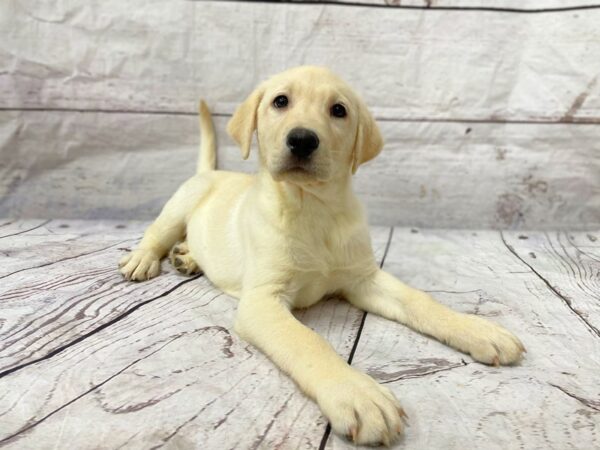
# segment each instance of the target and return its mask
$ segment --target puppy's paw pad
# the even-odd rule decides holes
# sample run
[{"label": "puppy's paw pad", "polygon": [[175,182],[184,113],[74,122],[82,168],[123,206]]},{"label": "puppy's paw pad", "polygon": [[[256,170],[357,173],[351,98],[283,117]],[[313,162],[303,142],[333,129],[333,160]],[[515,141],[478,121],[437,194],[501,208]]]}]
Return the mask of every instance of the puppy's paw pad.
[{"label": "puppy's paw pad", "polygon": [[141,281],[153,278],[160,274],[160,260],[154,251],[143,249],[137,249],[121,257],[119,264],[120,272],[127,280],[136,281]]},{"label": "puppy's paw pad", "polygon": [[398,439],[404,430],[406,414],[393,394],[386,388],[380,385],[366,375],[357,372],[327,386],[317,398],[320,407],[329,420],[333,430],[342,435],[346,436],[356,444],[367,445],[389,445]]},{"label": "puppy's paw pad", "polygon": [[181,273],[189,276],[201,273],[200,268],[190,254],[187,242],[181,242],[172,247],[170,252],[169,259],[172,265]]}]

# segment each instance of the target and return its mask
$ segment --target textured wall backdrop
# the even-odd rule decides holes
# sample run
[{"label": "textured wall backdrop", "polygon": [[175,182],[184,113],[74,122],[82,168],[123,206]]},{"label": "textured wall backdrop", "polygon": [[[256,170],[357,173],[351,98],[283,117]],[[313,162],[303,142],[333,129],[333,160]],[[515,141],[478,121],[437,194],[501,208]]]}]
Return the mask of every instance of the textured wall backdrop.
[{"label": "textured wall backdrop", "polygon": [[[215,113],[220,145],[219,168],[252,171],[257,161],[244,162],[223,129],[235,107],[259,81],[285,68],[301,64],[322,64],[335,69],[362,93],[378,119],[387,142],[381,157],[359,170],[354,186],[367,204],[372,223],[440,227],[551,228],[586,229],[600,225],[600,9],[537,13],[465,10],[459,7],[549,8],[582,5],[581,1],[480,1],[474,0],[402,1],[364,0],[365,5],[295,3],[116,0],[50,2],[6,0],[0,3],[0,216],[145,219],[154,217],[175,188],[194,172],[198,135],[195,113],[198,97],[205,97]],[[424,5],[429,9],[407,9],[399,6]]]}]

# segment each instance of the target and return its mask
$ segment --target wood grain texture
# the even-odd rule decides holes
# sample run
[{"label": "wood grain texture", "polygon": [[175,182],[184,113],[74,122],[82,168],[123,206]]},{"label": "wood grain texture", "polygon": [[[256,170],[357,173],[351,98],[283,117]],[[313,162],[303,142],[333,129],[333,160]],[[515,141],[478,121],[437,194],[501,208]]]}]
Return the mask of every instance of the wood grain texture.
[{"label": "wood grain texture", "polygon": [[139,238],[143,230],[139,222],[114,223],[117,232],[108,229],[104,222],[96,222],[49,220],[20,220],[12,222],[14,232],[5,234],[9,227],[3,227],[0,220],[0,239],[7,237],[5,241],[0,243],[0,280],[29,269],[46,267],[57,263],[103,251],[108,247],[115,246],[128,247]]},{"label": "wood grain texture", "polygon": [[[574,229],[592,229],[600,226],[600,144],[597,127],[588,125],[455,123],[407,123],[380,121],[386,143],[384,150],[378,158],[361,168],[355,178],[355,189],[366,204],[371,223],[404,226],[543,229],[558,227]],[[199,142],[196,117],[153,114],[46,112],[0,112],[0,139],[14,143],[0,149],[4,170],[0,168],[0,216],[88,218],[154,219],[164,204],[182,182],[194,173]],[[239,150],[225,133],[226,117],[216,117],[219,146],[219,168],[247,172],[256,170],[256,152],[252,153],[250,163],[241,159]]]},{"label": "wood grain texture", "polygon": [[[322,3],[337,3],[341,5],[357,6],[361,5],[370,6],[393,7],[400,8],[405,7],[416,7],[425,8],[433,10],[448,8],[487,8],[500,10],[513,9],[516,11],[541,11],[549,9],[581,8],[594,4],[580,0],[355,0],[329,0],[325,1],[319,0],[289,0],[292,3],[296,2],[303,3],[307,1],[315,4]],[[224,1],[239,1],[237,0],[221,0]]]},{"label": "wood grain texture", "polygon": [[[47,219],[43,220],[36,219],[24,220],[8,219],[2,218],[0,221],[0,239],[9,238],[34,231],[45,226],[51,220]],[[2,256],[8,256],[7,254]]]},{"label": "wood grain texture", "polygon": [[531,233],[510,233],[503,237],[506,245],[512,253],[534,272],[547,286],[579,319],[582,325],[586,327],[591,334],[600,338],[600,245],[598,241],[600,237],[600,231],[591,231],[586,233],[563,232]]},{"label": "wood grain texture", "polygon": [[[437,342],[373,315],[367,315],[352,365],[365,371],[392,389],[403,403],[410,418],[410,426],[400,447],[415,449],[445,448],[450,449],[476,448],[568,449],[597,448],[600,444],[600,388],[598,384],[600,369],[600,340],[556,292],[570,292],[577,308],[588,304],[590,321],[597,316],[598,285],[581,273],[597,273],[600,268],[598,261],[584,259],[581,264],[565,255],[579,252],[568,240],[561,238],[566,253],[557,255],[551,246],[559,243],[553,238],[549,239],[542,233],[525,233],[482,231],[444,231],[395,229],[384,268],[413,286],[429,291],[441,301],[459,311],[477,314],[506,326],[522,339],[528,351],[522,364],[515,367],[496,368],[483,366]],[[600,249],[597,241],[589,240],[586,233],[567,233],[591,255],[596,255]],[[336,436],[330,436],[326,448],[347,448],[347,443]],[[526,264],[508,248],[506,243],[526,259]],[[543,271],[552,288],[540,275]],[[534,250],[536,257],[524,256]]]},{"label": "wood grain texture", "polygon": [[[78,1],[46,6],[30,1],[11,0],[0,3],[1,28],[4,38],[0,42],[0,216],[135,219],[152,219],[173,191],[192,171],[197,137],[195,113],[197,99],[204,95],[219,116],[223,168],[250,169],[240,164],[222,132],[224,121],[259,81],[289,66],[307,63],[329,65],[360,91],[381,122],[389,146],[382,157],[360,173],[355,182],[374,223],[404,226],[591,229],[600,225],[600,151],[597,126],[573,126],[577,123],[596,124],[600,118],[600,47],[589,44],[600,40],[600,10],[528,15],[481,12],[398,10],[366,7],[242,2],[200,2],[152,3],[107,1],[97,5]],[[524,2],[522,7],[553,7],[555,1]],[[430,5],[459,5],[451,0]]]},{"label": "wood grain texture", "polygon": [[[113,264],[121,251],[116,246],[90,253],[95,248],[137,236],[146,223],[53,221],[1,222],[0,235],[14,234],[0,239],[0,254],[22,260],[24,251],[30,252],[32,266],[1,280],[0,307],[1,357],[10,357],[15,344],[6,348],[6,334],[20,318],[30,320],[29,332],[20,334],[21,356],[33,352],[42,357],[12,371],[0,373],[0,447],[13,449],[182,448],[319,448],[327,425],[316,407],[260,353],[240,340],[231,329],[237,301],[215,290],[205,278],[185,279],[168,269],[156,280],[124,289]],[[527,358],[519,367],[490,368],[399,325],[368,314],[352,363],[394,390],[408,411],[411,426],[398,448],[424,449],[505,448],[548,449],[595,448],[599,445],[600,397],[597,375],[600,371],[600,338],[589,330],[598,318],[600,232],[561,233],[427,230],[396,228],[383,267],[408,282],[428,291],[453,308],[493,319],[517,332],[528,348]],[[326,337],[345,358],[356,341],[362,314],[343,301],[331,300],[295,314],[306,324]],[[373,228],[375,251],[381,259],[390,235],[386,228]],[[324,448],[355,448],[336,436],[328,435]],[[87,293],[87,302],[77,303],[64,296],[68,289],[74,295]],[[122,310],[107,326],[106,311]],[[93,267],[108,274],[85,279]],[[51,343],[40,349],[41,337],[47,335]],[[53,305],[60,313],[48,313]],[[27,239],[35,243],[26,249]]]},{"label": "wood grain texture", "polygon": [[[278,371],[264,356],[239,339],[231,330],[237,301],[214,289],[205,278],[183,278],[169,268],[158,279],[139,284],[122,282],[116,268],[116,261],[122,250],[112,247],[94,255],[56,262],[42,271],[32,268],[19,273],[32,278],[7,277],[3,280],[0,304],[6,321],[1,324],[0,332],[14,336],[14,322],[29,321],[28,332],[19,334],[20,354],[34,353],[40,356],[37,361],[29,359],[22,366],[0,373],[0,447],[7,448],[156,448],[285,448],[293,447],[317,448],[326,426],[315,405],[300,394],[292,382]],[[295,314],[305,323],[327,338],[341,355],[347,357],[356,337],[363,314],[342,301],[332,300]],[[125,228],[117,228],[119,222],[89,223],[62,222],[77,236],[87,236],[91,231],[99,238],[104,234],[122,239],[141,228],[141,223],[128,223]],[[372,234],[376,257],[382,258],[389,236],[389,228],[374,228]],[[15,346],[2,337],[0,355],[5,362],[12,357]],[[66,290],[87,297],[85,302],[77,302],[63,295]],[[13,237],[1,240],[2,248],[13,248]],[[74,239],[71,248],[85,248],[80,239]],[[102,275],[85,279],[92,267]],[[62,268],[64,276],[60,277],[49,268]],[[41,339],[48,339],[50,343],[40,349]]]},{"label": "wood grain texture", "polygon": [[590,44],[600,40],[600,10],[556,14],[514,15],[480,12],[432,11],[249,2],[154,2],[110,0],[96,4],[77,2],[40,6],[38,2],[10,0],[0,3],[0,15],[13,19],[2,24],[4,38],[0,43],[0,97],[4,108],[46,108],[95,110],[195,112],[195,99],[204,95],[220,114],[228,114],[260,81],[281,70],[300,64],[325,64],[338,72],[362,93],[378,118],[408,120],[462,120],[584,122],[597,123],[600,119],[600,47]]}]

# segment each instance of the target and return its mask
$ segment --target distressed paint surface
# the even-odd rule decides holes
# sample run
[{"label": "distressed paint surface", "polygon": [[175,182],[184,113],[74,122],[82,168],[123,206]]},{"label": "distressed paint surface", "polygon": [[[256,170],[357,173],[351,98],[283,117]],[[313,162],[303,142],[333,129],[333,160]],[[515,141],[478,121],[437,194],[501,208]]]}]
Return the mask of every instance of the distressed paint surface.
[{"label": "distressed paint surface", "polygon": [[[351,0],[329,0],[329,2],[352,6],[360,5],[369,6],[394,7],[421,7],[435,10],[435,9],[452,7],[461,8],[483,8],[512,9],[529,11],[533,10],[558,9],[584,7],[591,4],[581,0],[359,0],[355,1]],[[307,0],[316,4],[323,3],[321,0]],[[234,0],[221,0],[224,1],[236,1]],[[296,0],[289,0],[292,3]]]},{"label": "distressed paint surface", "polygon": [[[434,341],[369,314],[359,334],[363,313],[336,299],[297,313],[299,319],[326,337],[345,358],[356,344],[353,364],[393,389],[409,412],[411,426],[398,448],[521,448],[558,449],[600,447],[599,335],[600,319],[600,46],[600,10],[539,14],[433,10],[437,7],[557,8],[582,5],[580,1],[362,0],[377,6],[426,6],[432,11],[341,5],[300,5],[241,2],[65,2],[54,4],[9,0],[0,5],[0,216],[33,217],[27,220],[0,219],[0,447],[11,448],[308,448],[355,448],[327,431],[325,418],[266,358],[239,339],[231,329],[237,302],[214,289],[205,278],[184,279],[165,265],[163,276],[144,284],[122,282],[114,266],[119,255],[137,242],[146,224],[126,219],[152,219],[176,187],[193,172],[197,151],[196,99],[206,97],[217,114],[221,169],[253,171],[257,157],[245,163],[222,130],[233,109],[261,79],[290,66],[311,63],[330,65],[361,92],[379,120],[388,145],[381,157],[360,170],[355,183],[374,223],[403,226],[588,230],[584,232],[462,231],[395,228],[384,268],[459,310],[486,316],[514,330],[530,350],[522,366],[498,369],[482,366]],[[373,228],[376,251],[383,258],[389,234],[387,228]],[[55,217],[96,219],[92,221],[50,220]]]},{"label": "distressed paint surface", "polygon": [[[499,368],[485,367],[433,340],[377,316],[367,315],[352,365],[368,373],[393,390],[403,404],[410,419],[410,426],[400,448],[421,449],[462,449],[466,448],[505,449],[588,449],[600,447],[600,384],[600,336],[592,328],[600,319],[598,275],[600,264],[599,232],[556,234],[532,232],[459,231],[395,229],[384,268],[413,286],[427,291],[444,303],[461,312],[477,314],[502,324],[520,337],[528,351],[520,366]],[[330,436],[327,448],[347,448],[347,443],[336,436]],[[573,256],[582,250],[588,254],[579,259]],[[571,308],[565,301],[566,295],[574,300]],[[570,242],[578,243],[579,249]]]},{"label": "distressed paint surface", "polygon": [[[355,177],[355,189],[366,205],[372,224],[458,228],[471,227],[550,229],[554,228],[587,229],[600,224],[600,144],[597,126],[572,124],[406,123],[382,121],[380,126],[387,144],[380,156],[360,169]],[[3,174],[0,178],[0,216],[86,218],[154,219],[164,204],[182,182],[194,173],[199,142],[196,117],[152,114],[50,112],[0,112],[5,125],[0,128],[0,140],[19,142],[16,148],[5,147],[2,151]],[[239,151],[224,131],[228,117],[216,117],[219,146],[219,168],[247,172],[256,171],[256,151],[251,154],[251,161],[242,161]]]},{"label": "distressed paint surface", "polygon": [[[214,289],[206,279],[183,277],[165,265],[163,275],[147,283],[126,283],[116,269],[116,261],[137,239],[147,223],[51,221],[42,225],[32,223],[0,225],[0,232],[19,230],[20,234],[0,238],[0,255],[7,255],[1,266],[19,265],[34,241],[40,253],[31,265],[4,275],[0,290],[0,302],[4,319],[0,334],[0,447],[13,448],[50,447],[97,448],[100,439],[103,448],[193,447],[207,441],[220,442],[222,447],[254,448],[317,445],[327,425],[314,405],[298,392],[295,386],[261,354],[239,339],[231,330],[237,301]],[[299,319],[327,337],[340,354],[348,356],[363,314],[340,300],[331,300],[309,310],[295,312]],[[383,257],[390,232],[388,228],[372,228],[373,245],[378,259]],[[244,433],[232,433],[231,429],[248,430]],[[92,252],[90,236],[97,241]]]},{"label": "distressed paint surface", "polygon": [[[137,219],[152,219],[170,194],[191,171],[197,139],[195,114],[197,98],[204,95],[218,116],[224,168],[242,168],[223,133],[223,122],[259,81],[287,67],[306,63],[325,64],[339,72],[361,92],[381,123],[388,142],[385,154],[358,175],[356,185],[368,208],[372,223],[404,226],[589,229],[600,224],[600,135],[596,124],[600,118],[600,47],[590,43],[600,41],[600,9],[547,14],[525,14],[473,11],[432,11],[352,6],[227,2],[125,3],[114,0],[93,4],[77,1],[43,6],[36,2],[11,0],[0,3],[0,124],[0,216]],[[435,6],[476,6],[484,2],[424,2]],[[528,2],[521,7],[556,7],[556,1]]]},{"label": "distressed paint surface", "polygon": [[[237,301],[214,289],[205,278],[184,278],[165,265],[161,277],[139,285],[121,280],[115,262],[124,250],[135,243],[146,222],[13,221],[0,221],[0,304],[4,320],[0,329],[0,448],[100,448],[172,448],[321,448],[354,448],[344,440],[326,433],[326,422],[314,405],[262,355],[239,339],[231,329]],[[600,271],[600,231],[554,235],[536,232],[454,231],[374,228],[372,232],[377,257],[385,257],[384,268],[415,286],[427,290],[451,307],[493,319],[517,332],[529,350],[522,365],[510,368],[488,368],[434,341],[391,322],[369,315],[359,336],[363,314],[342,301],[330,300],[296,313],[300,320],[326,337],[345,358],[356,344],[353,364],[396,391],[411,419],[405,438],[396,448],[433,449],[494,448],[594,448],[599,445],[600,397],[596,374],[600,371],[600,340],[581,319],[597,325],[599,285],[590,275]],[[578,300],[572,305],[586,316],[578,316],[557,293]]]},{"label": "distressed paint surface", "polygon": [[472,12],[405,10],[327,5],[304,5],[243,2],[154,2],[109,0],[94,5],[81,1],[43,6],[37,2],[9,0],[1,3],[1,15],[13,19],[2,24],[4,38],[0,43],[0,97],[4,108],[51,108],[150,111],[195,112],[195,100],[204,95],[219,114],[228,114],[261,80],[284,69],[301,64],[322,64],[333,68],[361,92],[378,118],[407,120],[582,121],[597,123],[600,119],[600,86],[594,81],[600,73],[600,47],[591,43],[600,41],[600,10],[530,15]]}]

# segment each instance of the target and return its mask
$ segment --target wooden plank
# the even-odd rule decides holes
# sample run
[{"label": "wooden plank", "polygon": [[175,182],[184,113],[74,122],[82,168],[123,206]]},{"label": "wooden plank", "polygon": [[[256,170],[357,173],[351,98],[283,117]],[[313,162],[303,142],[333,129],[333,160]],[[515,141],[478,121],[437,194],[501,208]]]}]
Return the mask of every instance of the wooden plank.
[{"label": "wooden plank", "polygon": [[[356,6],[363,5],[369,7],[375,6],[380,7],[406,8],[415,7],[425,8],[433,10],[448,8],[462,8],[466,9],[473,8],[505,10],[510,9],[517,11],[542,11],[546,9],[555,9],[584,8],[590,4],[580,0],[359,0],[355,1],[351,0],[289,0],[290,3],[304,3],[308,2],[317,4],[322,3],[331,3],[343,5]],[[236,0],[220,0],[223,1],[238,1]]]},{"label": "wooden plank", "polygon": [[600,231],[588,232],[506,233],[503,237],[509,250],[538,276],[557,297],[575,314],[579,317],[581,324],[587,328],[591,334],[600,337]]},{"label": "wooden plank", "polygon": [[[128,317],[116,327],[102,331],[65,353],[0,380],[2,430],[0,442],[6,448],[28,448],[42,442],[82,449],[96,448],[99,439],[106,448],[132,447],[137,448],[196,448],[208,442],[216,448],[251,448],[283,441],[294,445],[316,443],[325,426],[315,406],[302,396],[292,382],[280,373],[269,361],[230,332],[236,301],[216,292],[202,280],[189,284]],[[37,379],[49,380],[45,383],[31,383]],[[331,318],[331,310],[320,311]],[[93,427],[85,426],[93,421]]]},{"label": "wooden plank", "polygon": [[363,173],[367,176],[357,177],[355,185],[368,207],[374,223],[459,228],[494,228],[549,229],[559,227],[581,229],[597,227],[600,220],[600,159],[592,155],[599,150],[595,131],[590,128],[575,129],[557,125],[489,124],[446,124],[424,123],[403,126],[383,123],[382,127],[387,143],[385,150]]},{"label": "wooden plank", "polygon": [[[97,327],[59,352],[0,377],[0,446],[7,448],[45,448],[46,443],[54,448],[97,448],[99,440],[105,448],[146,448],[163,446],[169,448],[194,448],[209,442],[216,448],[257,448],[290,447],[317,448],[325,428],[325,423],[316,406],[297,391],[297,387],[261,354],[237,337],[231,330],[237,301],[215,290],[205,278],[198,278],[166,293],[149,283],[145,283],[154,293],[131,292],[111,301],[104,295],[90,299],[100,307],[108,309],[131,296],[150,301],[126,314],[121,314],[107,327]],[[344,302],[333,300],[297,313],[298,318],[325,336],[343,356],[348,356],[363,314]],[[377,258],[382,258],[389,236],[389,229],[373,228],[372,235]],[[106,251],[97,266],[114,265],[114,256]],[[157,279],[180,278],[170,271]],[[56,288],[46,288],[48,296],[54,294]],[[42,326],[35,332],[46,333],[47,329]],[[118,282],[111,287],[116,295]],[[55,319],[59,322],[66,320],[62,315]],[[51,279],[53,274],[39,274]],[[24,335],[23,341],[34,339]],[[96,326],[103,321],[96,317]],[[32,312],[38,305],[30,304]]]},{"label": "wooden plank", "polygon": [[[373,315],[368,314],[352,365],[365,371],[393,390],[405,407],[411,422],[401,446],[412,449],[517,448],[539,449],[596,448],[600,445],[600,388],[598,384],[600,342],[545,282],[507,248],[498,232],[490,231],[439,231],[396,229],[384,268],[410,284],[430,292],[444,303],[462,312],[474,313],[496,321],[513,331],[521,338],[529,352],[520,366],[496,368],[481,365],[435,341]],[[347,444],[336,436],[330,436],[326,448],[346,448]],[[537,260],[552,261],[552,253],[536,247]],[[556,289],[574,288],[572,279],[566,283],[568,276],[564,273]],[[527,233],[531,240],[519,242],[519,252],[525,252],[522,243],[537,242],[536,233]],[[520,233],[505,233],[506,242],[514,242]],[[594,254],[600,249],[596,242]]]},{"label": "wooden plank", "polygon": [[[59,220],[49,221],[26,221],[20,220],[13,223],[29,231],[25,233],[14,234],[9,238],[3,239],[0,235],[0,280],[20,272],[34,268],[46,267],[52,264],[105,250],[109,246],[122,246],[126,247],[137,240],[143,232],[143,223],[137,222],[130,222],[126,224],[116,222],[109,225],[103,222],[63,221]],[[115,227],[120,231],[115,234],[109,227]],[[42,222],[43,226],[34,227],[37,222]],[[6,229],[0,226],[0,232]]]},{"label": "wooden plank", "polygon": [[43,227],[51,221],[48,219],[43,220],[37,219],[24,220],[6,219],[0,219],[0,239],[6,239],[15,236],[31,233]]},{"label": "wooden plank", "polygon": [[263,79],[286,68],[306,63],[327,65],[338,72],[362,93],[379,118],[407,120],[434,119],[438,120],[587,122],[596,123],[600,120],[600,47],[588,44],[600,40],[600,10],[555,14],[516,15],[480,12],[474,12],[402,10],[376,8],[243,2],[156,2],[150,5],[140,0],[131,2],[107,1],[97,5],[77,2],[46,8],[28,6],[13,0],[0,3],[1,14],[14,19],[4,24],[4,38],[0,43],[0,97],[4,108],[35,108],[194,113],[197,98],[204,95],[220,114],[228,114]]},{"label": "wooden plank", "polygon": [[16,268],[8,264],[8,273],[4,273],[0,285],[0,300],[3,304],[3,325],[0,331],[0,371],[10,371],[20,366],[30,364],[67,345],[81,336],[109,323],[132,309],[140,306],[146,298],[162,294],[189,280],[173,275],[155,278],[147,283],[129,283],[122,279],[116,270],[118,258],[141,237],[142,224],[130,224],[128,228],[113,229],[120,223],[87,224],[71,222],[83,235],[92,234],[96,241],[92,244],[82,239],[72,241],[67,245],[62,245],[52,237],[48,237],[48,244],[41,244],[37,238],[23,250],[24,241],[18,235],[0,241],[4,249],[15,250],[14,258],[34,252],[52,251],[51,257],[35,256],[30,267],[15,262]]},{"label": "wooden plank", "polygon": [[[366,203],[371,223],[406,226],[545,229],[555,228],[588,229],[600,226],[600,165],[597,129],[587,125],[432,123],[405,123],[382,121],[380,125],[387,144],[380,157],[360,169],[355,179],[355,190]],[[153,219],[180,184],[194,173],[199,141],[196,117],[149,114],[2,112],[0,118],[6,124],[0,131],[0,140],[17,142],[0,151],[3,160],[10,171],[0,178],[0,216],[38,217]],[[228,117],[216,117],[219,146],[219,168],[249,172],[256,169],[256,151],[249,162],[241,160],[240,152],[223,131]]]}]

